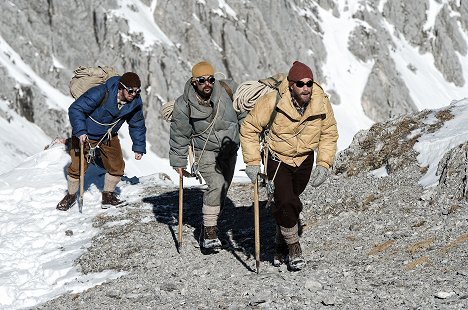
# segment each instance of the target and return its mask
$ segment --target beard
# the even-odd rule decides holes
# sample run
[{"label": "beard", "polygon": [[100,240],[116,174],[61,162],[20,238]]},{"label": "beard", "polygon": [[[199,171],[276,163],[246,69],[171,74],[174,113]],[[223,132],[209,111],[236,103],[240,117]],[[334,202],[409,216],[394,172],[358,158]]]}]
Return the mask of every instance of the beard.
[{"label": "beard", "polygon": [[294,93],[294,97],[298,103],[302,106],[303,106],[309,102],[311,98],[311,91],[302,91],[299,93]]},{"label": "beard", "polygon": [[196,89],[197,92],[199,96],[206,100],[209,99],[212,93],[213,87],[210,85],[205,85],[201,90],[197,88]]}]

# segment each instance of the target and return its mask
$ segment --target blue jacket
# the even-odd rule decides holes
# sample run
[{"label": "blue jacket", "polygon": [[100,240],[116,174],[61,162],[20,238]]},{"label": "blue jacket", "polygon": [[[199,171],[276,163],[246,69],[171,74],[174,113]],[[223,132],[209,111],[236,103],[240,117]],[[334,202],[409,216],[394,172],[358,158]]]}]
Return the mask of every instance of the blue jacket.
[{"label": "blue jacket", "polygon": [[[72,128],[72,134],[77,137],[86,134],[90,140],[100,140],[111,126],[105,124],[111,124],[120,119],[120,121],[112,128],[112,134],[116,134],[125,121],[128,123],[129,133],[133,143],[132,150],[137,153],[146,153],[146,128],[142,108],[143,104],[140,96],[136,97],[130,102],[127,103],[119,110],[117,106],[117,101],[118,87],[120,76],[115,76],[107,80],[104,84],[93,87],[80,96],[77,100],[70,105],[68,112],[70,121]],[[101,105],[100,104],[106,93],[108,92],[107,100]],[[96,120],[99,124],[92,120],[89,116]]]}]

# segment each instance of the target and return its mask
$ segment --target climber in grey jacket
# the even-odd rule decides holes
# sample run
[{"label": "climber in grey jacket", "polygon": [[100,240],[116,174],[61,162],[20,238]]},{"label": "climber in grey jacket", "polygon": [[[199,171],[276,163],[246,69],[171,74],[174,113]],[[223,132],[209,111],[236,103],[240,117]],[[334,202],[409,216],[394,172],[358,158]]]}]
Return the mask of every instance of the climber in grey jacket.
[{"label": "climber in grey jacket", "polygon": [[188,161],[189,145],[193,146],[194,160],[192,167],[193,174],[199,172],[206,182],[208,188],[203,197],[203,205],[202,209],[203,217],[202,241],[201,246],[206,249],[220,248],[221,244],[217,234],[217,221],[233,177],[240,142],[239,133],[240,125],[246,114],[235,112],[232,103],[232,95],[238,85],[231,80],[217,81],[214,76],[214,70],[211,64],[204,61],[192,66],[192,76],[185,85],[184,92],[176,101],[172,115],[170,130],[170,147],[169,154],[170,164],[181,176],[185,174]]}]

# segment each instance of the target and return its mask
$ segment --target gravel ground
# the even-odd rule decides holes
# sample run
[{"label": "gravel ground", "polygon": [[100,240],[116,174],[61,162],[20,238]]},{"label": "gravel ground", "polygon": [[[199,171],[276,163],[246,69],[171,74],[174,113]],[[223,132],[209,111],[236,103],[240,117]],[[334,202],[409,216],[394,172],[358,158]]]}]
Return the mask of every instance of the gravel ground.
[{"label": "gravel ground", "polygon": [[[424,112],[411,119],[406,117],[394,126],[378,125],[365,134],[360,134],[350,148],[339,156],[334,173],[320,188],[307,187],[301,198],[304,203],[302,245],[307,264],[300,272],[288,272],[285,266],[278,268],[272,266],[275,226],[265,202],[265,192],[261,190],[261,259],[259,273],[255,270],[252,195],[251,184],[233,184],[219,226],[224,248],[215,254],[203,255],[198,246],[201,221],[202,187],[184,190],[184,220],[183,245],[179,253],[176,248],[178,191],[176,187],[148,187],[141,201],[95,219],[95,225],[101,228],[101,234],[96,236],[91,247],[77,262],[85,273],[107,270],[126,271],[126,275],[78,294],[65,295],[41,305],[36,309],[315,309],[468,309],[468,212],[466,180],[468,144],[462,145],[445,157],[439,169],[441,177],[439,186],[424,189],[417,183],[427,168],[418,166],[412,146],[416,141],[410,131],[421,125],[428,112]],[[367,172],[385,164],[389,175],[378,179]],[[427,130],[437,130],[433,124]],[[385,148],[380,141],[386,141]]]},{"label": "gravel ground", "polygon": [[319,309],[328,307],[340,309],[459,309],[468,308],[468,230],[467,205],[460,203],[449,212],[435,202],[422,199],[428,194],[416,186],[418,180],[408,174],[403,178],[344,177],[334,176],[318,189],[308,187],[302,198],[305,205],[304,212],[302,243],[307,265],[301,272],[290,272],[284,267],[276,268],[271,265],[274,237],[274,224],[265,205],[263,192],[261,208],[261,261],[259,273],[255,272],[253,225],[250,184],[234,184],[230,192],[230,199],[223,211],[219,234],[226,246],[217,254],[203,255],[200,251],[197,240],[201,223],[201,190],[196,188],[185,190],[183,245],[179,255],[176,245],[178,188],[149,188],[141,203],[136,203],[121,209],[118,215],[98,217],[95,223],[102,231],[86,254],[78,261],[84,273],[97,272],[109,269],[129,272],[125,276],[97,286],[79,294],[65,295],[41,305],[38,309],[246,309]]}]

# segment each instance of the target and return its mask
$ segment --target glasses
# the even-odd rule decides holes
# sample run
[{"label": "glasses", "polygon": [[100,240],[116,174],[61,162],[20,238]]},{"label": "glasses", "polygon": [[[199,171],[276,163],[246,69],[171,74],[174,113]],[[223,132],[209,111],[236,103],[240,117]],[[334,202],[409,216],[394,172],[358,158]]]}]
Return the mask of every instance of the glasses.
[{"label": "glasses", "polygon": [[204,84],[207,80],[210,84],[214,84],[216,80],[214,76],[210,76],[207,78],[206,78],[202,76],[200,77],[195,78],[196,82],[201,85]]},{"label": "glasses", "polygon": [[136,90],[130,87],[128,87],[121,82],[120,83],[127,91],[129,95],[131,95],[135,93],[137,95],[139,95],[141,92],[141,88],[136,89]]},{"label": "glasses", "polygon": [[[303,88],[301,87],[308,86],[306,87],[311,88],[313,85],[313,80],[310,80],[306,82],[300,81],[295,81],[295,83],[298,88]],[[293,80],[292,82],[294,82]]]}]

